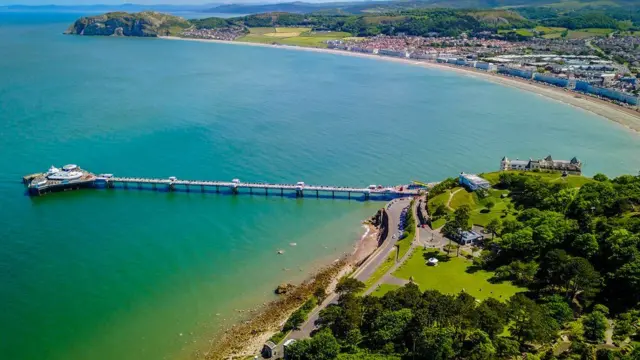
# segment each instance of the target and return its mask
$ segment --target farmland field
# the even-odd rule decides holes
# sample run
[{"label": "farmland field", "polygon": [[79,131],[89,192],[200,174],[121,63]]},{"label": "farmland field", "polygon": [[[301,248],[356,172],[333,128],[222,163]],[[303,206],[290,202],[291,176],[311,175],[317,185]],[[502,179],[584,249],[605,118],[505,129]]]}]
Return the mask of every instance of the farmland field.
[{"label": "farmland field", "polygon": [[312,32],[310,28],[305,28],[301,27],[295,28],[282,27],[276,28],[271,28],[261,27],[259,28],[250,28],[250,33],[238,39],[238,41],[269,44],[278,44],[295,46],[314,47],[327,47],[326,41],[346,38],[351,36],[351,33],[341,32]]}]

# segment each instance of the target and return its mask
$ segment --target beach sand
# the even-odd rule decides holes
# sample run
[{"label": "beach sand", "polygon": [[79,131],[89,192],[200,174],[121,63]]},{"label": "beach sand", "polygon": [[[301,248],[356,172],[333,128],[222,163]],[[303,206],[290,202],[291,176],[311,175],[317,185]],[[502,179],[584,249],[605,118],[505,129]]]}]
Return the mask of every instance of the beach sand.
[{"label": "beach sand", "polygon": [[611,103],[597,98],[563,89],[544,85],[523,79],[508,77],[476,69],[419,60],[398,58],[330,49],[255,43],[206,39],[195,39],[175,37],[159,37],[163,39],[215,43],[235,45],[265,47],[324,53],[373,59],[443,70],[454,71],[460,74],[477,78],[535,93],[590,112],[615,122],[633,131],[640,132],[640,112]]}]

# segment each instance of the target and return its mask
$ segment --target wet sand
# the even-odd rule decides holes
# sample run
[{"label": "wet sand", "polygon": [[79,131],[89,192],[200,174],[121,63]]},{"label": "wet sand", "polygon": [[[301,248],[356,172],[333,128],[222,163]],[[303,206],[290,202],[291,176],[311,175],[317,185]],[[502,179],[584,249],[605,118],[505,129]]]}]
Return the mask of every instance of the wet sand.
[{"label": "wet sand", "polygon": [[437,63],[429,61],[423,61],[351,52],[340,50],[281,45],[277,45],[232,41],[227,41],[207,39],[195,39],[175,37],[160,37],[163,39],[174,40],[218,43],[236,45],[266,47],[315,52],[374,59],[431,68],[454,71],[460,74],[474,77],[493,82],[501,85],[508,86],[535,93],[593,113],[622,125],[633,131],[640,132],[640,112],[603,100],[590,96],[563,89],[545,85],[531,81],[496,74],[472,68]]}]

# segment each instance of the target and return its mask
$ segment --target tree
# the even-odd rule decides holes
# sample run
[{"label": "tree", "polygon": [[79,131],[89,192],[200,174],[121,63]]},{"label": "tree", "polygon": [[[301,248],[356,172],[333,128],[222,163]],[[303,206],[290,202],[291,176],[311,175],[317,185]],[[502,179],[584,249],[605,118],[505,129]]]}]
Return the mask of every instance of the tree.
[{"label": "tree", "polygon": [[338,283],[336,287],[336,292],[341,295],[346,294],[353,294],[357,293],[361,291],[365,288],[365,284],[357,279],[349,277],[343,277]]},{"label": "tree", "polygon": [[604,182],[609,180],[607,176],[601,173],[598,173],[593,176],[593,180],[600,182]]},{"label": "tree", "polygon": [[507,321],[506,312],[507,314],[507,306],[503,303],[493,298],[488,298],[481,303],[476,309],[474,315],[474,326],[488,334],[490,338],[494,338],[501,333],[506,325]]},{"label": "tree", "polygon": [[494,340],[494,344],[496,349],[496,354],[501,358],[510,358],[513,356],[520,354],[519,347],[519,343],[516,341],[508,338],[502,337],[498,337]]},{"label": "tree", "polygon": [[493,358],[496,353],[496,349],[487,334],[480,330],[473,330],[467,334],[466,338],[463,343],[462,357],[465,359],[474,360],[488,360]]},{"label": "tree", "polygon": [[561,325],[573,319],[573,311],[565,298],[559,295],[553,295],[540,299],[543,303],[541,306],[546,313],[550,316],[555,319],[557,323]]},{"label": "tree", "polygon": [[579,234],[571,244],[571,249],[572,247],[574,253],[585,258],[590,259],[598,253],[599,249],[599,245],[597,239],[595,235],[590,233],[586,233],[582,234]]},{"label": "tree", "polygon": [[447,237],[452,238],[457,237],[461,231],[467,231],[471,229],[469,222],[471,209],[468,205],[464,204],[459,207],[455,210],[452,218],[446,223],[442,230],[442,231]]},{"label": "tree", "polygon": [[455,356],[453,335],[453,330],[449,328],[427,327],[422,332],[416,341],[415,354],[419,359],[434,360],[447,360],[452,358]]},{"label": "tree", "polygon": [[527,342],[545,343],[551,341],[556,335],[558,328],[558,324],[552,317],[547,314],[532,300],[528,298],[522,293],[517,293],[509,300],[508,305],[509,318],[512,322],[510,329],[511,333],[518,341],[521,345]]},{"label": "tree", "polygon": [[489,201],[486,202],[485,206],[488,211],[492,211],[491,210],[495,205],[495,203],[494,202],[489,200]]},{"label": "tree", "polygon": [[613,338],[619,341],[623,341],[634,334],[637,331],[634,325],[637,321],[637,316],[629,312],[619,315],[615,322]]},{"label": "tree", "polygon": [[605,338],[605,333],[608,327],[607,319],[604,314],[598,311],[595,311],[587,315],[586,314],[582,320],[584,331],[584,337],[589,340],[596,342],[603,342]]},{"label": "tree", "polygon": [[407,308],[396,311],[384,311],[379,317],[374,320],[372,332],[369,336],[369,340],[373,348],[381,349],[390,342],[395,349],[403,344],[403,337],[404,331],[407,325],[412,318],[412,314],[411,309],[405,309]]},{"label": "tree", "polygon": [[287,349],[287,357],[291,360],[328,360],[337,358],[340,351],[340,346],[338,342],[329,330],[322,330],[317,333],[310,339],[299,340],[290,345]]},{"label": "tree", "polygon": [[491,233],[492,235],[492,240],[495,236],[495,235],[501,231],[502,225],[499,219],[495,218],[493,218],[487,225],[485,229]]},{"label": "tree", "polygon": [[291,315],[283,327],[284,332],[285,331],[290,331],[288,330],[298,329],[300,325],[302,325],[305,321],[305,315],[300,311],[296,311],[291,314]]}]

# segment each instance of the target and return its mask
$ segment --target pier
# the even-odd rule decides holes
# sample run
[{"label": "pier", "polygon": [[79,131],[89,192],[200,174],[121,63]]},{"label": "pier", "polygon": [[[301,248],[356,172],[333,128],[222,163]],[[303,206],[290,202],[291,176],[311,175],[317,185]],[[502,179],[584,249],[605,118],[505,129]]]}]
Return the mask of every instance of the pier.
[{"label": "pier", "polygon": [[358,187],[323,185],[308,185],[301,181],[294,184],[263,183],[243,182],[236,178],[231,181],[201,180],[185,180],[174,177],[165,178],[123,177],[116,177],[110,174],[95,175],[74,165],[67,165],[66,167],[73,167],[75,175],[73,179],[65,180],[66,170],[59,170],[53,166],[47,173],[26,175],[23,180],[27,185],[29,194],[33,196],[39,196],[47,193],[85,188],[99,188],[114,189],[118,188],[131,189],[145,189],[171,191],[200,192],[229,192],[237,196],[242,189],[252,195],[276,196],[315,197],[332,197],[341,196],[349,199],[353,197],[368,200],[373,196],[382,198],[412,196],[419,195],[423,188],[412,185],[404,185],[388,187],[377,185],[370,185],[366,187]]}]

